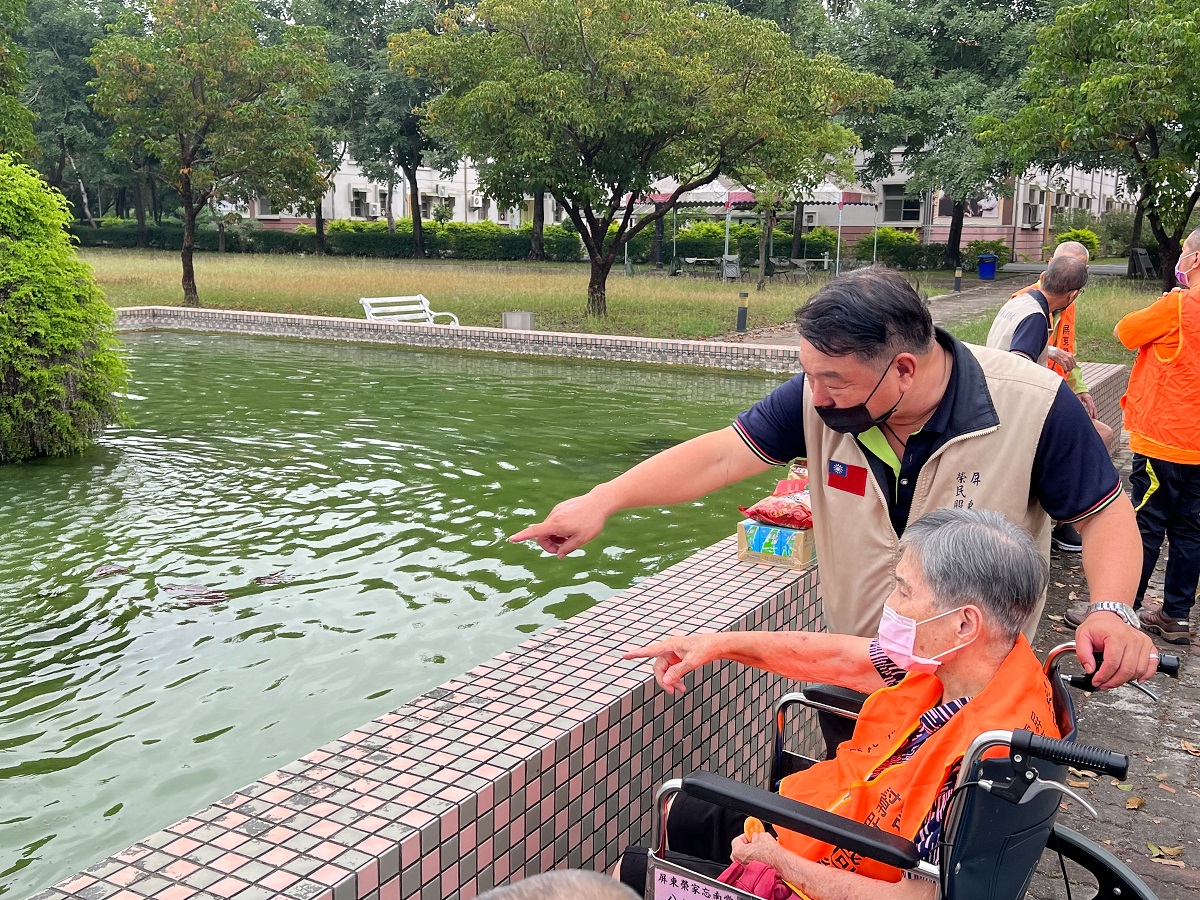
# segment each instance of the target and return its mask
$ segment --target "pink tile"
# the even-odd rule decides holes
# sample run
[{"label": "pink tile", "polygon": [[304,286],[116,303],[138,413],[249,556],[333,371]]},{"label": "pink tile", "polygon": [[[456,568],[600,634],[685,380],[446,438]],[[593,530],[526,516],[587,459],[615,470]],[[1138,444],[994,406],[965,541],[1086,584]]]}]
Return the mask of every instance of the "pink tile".
[{"label": "pink tile", "polygon": [[195,889],[183,884],[173,884],[155,894],[156,900],[186,900],[197,893]]},{"label": "pink tile", "polygon": [[262,840],[274,844],[281,844],[297,834],[295,830],[282,826],[278,826],[266,832],[262,836]]},{"label": "pink tile", "polygon": [[262,855],[259,860],[264,863],[276,867],[280,867],[294,859],[300,854],[286,847],[276,847]]},{"label": "pink tile", "polygon": [[266,876],[257,883],[260,885],[273,891],[283,891],[300,879],[300,876],[294,874],[286,870],[279,869]]},{"label": "pink tile", "polygon": [[440,864],[440,854],[436,849],[421,860],[421,876],[422,883],[428,883],[439,874]]},{"label": "pink tile", "polygon": [[249,840],[248,836],[237,832],[227,831],[214,839],[211,843],[214,845],[227,850],[234,850]]},{"label": "pink tile", "polygon": [[308,877],[309,879],[331,887],[338,884],[351,874],[348,870],[332,864],[327,864],[312,872]]},{"label": "pink tile", "polygon": [[241,813],[234,811],[229,811],[219,818],[215,820],[213,824],[229,829],[235,828],[249,820],[249,817]]},{"label": "pink tile", "polygon": [[380,856],[387,850],[395,846],[395,842],[383,837],[373,835],[366,838],[355,845],[354,849],[367,853],[373,856]]},{"label": "pink tile", "polygon": [[76,893],[84,888],[96,883],[96,879],[89,875],[81,874],[55,885],[56,888],[67,893]]},{"label": "pink tile", "polygon": [[149,848],[138,846],[132,846],[114,855],[113,858],[123,862],[132,863],[142,858],[152,852]]},{"label": "pink tile", "polygon": [[359,830],[372,833],[390,824],[390,821],[377,816],[368,815],[359,820],[354,823],[353,827]]},{"label": "pink tile", "polygon": [[306,833],[319,837],[327,837],[341,830],[346,826],[328,819],[323,819],[306,829]]},{"label": "pink tile", "polygon": [[141,870],[131,866],[127,866],[105,876],[105,879],[111,883],[124,887],[146,874]]},{"label": "pink tile", "polygon": [[380,890],[380,900],[400,900],[400,880],[398,876],[381,885]]},{"label": "pink tile", "polygon": [[166,853],[173,856],[184,856],[203,845],[198,841],[185,837],[180,837],[163,848]]},{"label": "pink tile", "polygon": [[336,804],[325,801],[313,805],[304,810],[309,814],[318,817],[324,818],[338,811],[341,808]]},{"label": "pink tile", "polygon": [[325,841],[316,845],[308,850],[307,853],[316,858],[329,862],[336,858],[346,851],[347,848],[337,843]]},{"label": "pink tile", "polygon": [[209,865],[216,870],[227,873],[231,873],[249,861],[247,857],[231,852],[227,852],[210,863]]},{"label": "pink tile", "polygon": [[379,883],[378,875],[379,871],[379,861],[373,858],[357,871],[357,889],[360,897],[378,887]]},{"label": "pink tile", "polygon": [[260,795],[259,799],[265,802],[276,804],[281,803],[293,796],[293,792],[283,788],[277,787]]},{"label": "pink tile", "polygon": [[421,842],[419,832],[415,832],[405,837],[401,844],[401,868],[407,868],[417,861],[420,855]]},{"label": "pink tile", "polygon": [[176,880],[182,880],[197,870],[200,866],[188,860],[181,859],[173,862],[159,871],[164,875]]}]

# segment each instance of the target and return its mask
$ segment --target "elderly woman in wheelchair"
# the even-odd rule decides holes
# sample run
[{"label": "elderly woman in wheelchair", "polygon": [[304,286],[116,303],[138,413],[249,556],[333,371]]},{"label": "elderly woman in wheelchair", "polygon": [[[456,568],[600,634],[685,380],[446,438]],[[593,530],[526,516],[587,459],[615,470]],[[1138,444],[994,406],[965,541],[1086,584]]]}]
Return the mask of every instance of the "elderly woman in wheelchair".
[{"label": "elderly woman in wheelchair", "polygon": [[[1074,714],[1056,670],[1041,665],[1020,630],[1046,588],[1049,566],[1028,534],[994,512],[943,508],[908,526],[876,639],[805,632],[730,632],[671,637],[625,656],[653,659],[657,680],[666,691],[683,692],[686,673],[717,659],[736,661],[792,679],[833,685],[819,699],[800,701],[832,713],[856,690],[867,694],[851,736],[820,763],[782,753],[782,711],[777,716],[777,754],[771,780],[777,796],[702,772],[663,787],[655,848],[628,848],[614,873],[636,890],[655,897],[655,881],[670,887],[691,877],[689,896],[801,896],[817,900],[869,896],[880,899],[946,896],[1020,897],[1048,840],[1059,801],[1060,764],[1068,762],[1124,775],[1124,757],[1057,739],[1073,739]],[[1115,896],[1139,896],[1126,869]],[[725,887],[751,875],[755,895]],[[775,829],[746,828],[748,813],[774,824]],[[979,832],[974,841],[960,840],[965,821]],[[996,760],[997,746],[1012,745],[1008,756]]]}]

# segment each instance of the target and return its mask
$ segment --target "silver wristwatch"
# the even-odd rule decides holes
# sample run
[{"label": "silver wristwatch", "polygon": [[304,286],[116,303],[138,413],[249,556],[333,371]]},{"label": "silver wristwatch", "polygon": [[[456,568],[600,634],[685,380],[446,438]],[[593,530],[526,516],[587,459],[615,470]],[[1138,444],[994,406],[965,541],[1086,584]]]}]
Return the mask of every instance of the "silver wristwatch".
[{"label": "silver wristwatch", "polygon": [[1141,622],[1135,611],[1128,604],[1110,601],[1103,601],[1088,604],[1085,613],[1085,617],[1096,611],[1107,611],[1115,613],[1133,628],[1141,629]]}]

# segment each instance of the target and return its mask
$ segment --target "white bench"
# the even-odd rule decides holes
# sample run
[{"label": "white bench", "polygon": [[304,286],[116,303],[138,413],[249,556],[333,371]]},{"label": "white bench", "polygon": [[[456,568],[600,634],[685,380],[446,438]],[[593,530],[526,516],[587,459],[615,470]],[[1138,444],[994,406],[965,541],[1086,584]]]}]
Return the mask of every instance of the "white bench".
[{"label": "white bench", "polygon": [[459,326],[459,320],[453,313],[432,311],[427,298],[421,294],[409,296],[360,298],[368,321],[388,321],[411,322],[417,324],[439,324],[434,320],[438,317],[448,317],[454,326]]}]

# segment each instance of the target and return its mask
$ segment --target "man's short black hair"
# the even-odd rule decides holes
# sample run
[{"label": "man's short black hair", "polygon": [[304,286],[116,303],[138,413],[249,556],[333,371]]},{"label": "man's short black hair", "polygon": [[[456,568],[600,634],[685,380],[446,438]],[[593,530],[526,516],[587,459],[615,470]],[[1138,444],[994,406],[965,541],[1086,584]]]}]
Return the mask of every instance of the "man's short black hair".
[{"label": "man's short black hair", "polygon": [[1081,289],[1087,284],[1089,272],[1088,267],[1083,261],[1071,256],[1062,256],[1053,259],[1049,263],[1041,280],[1043,288],[1046,292],[1056,295],[1064,295]]},{"label": "man's short black hair", "polygon": [[824,355],[839,357],[853,354],[866,362],[893,357],[902,352],[923,354],[929,351],[934,338],[932,318],[927,307],[910,283],[899,273],[881,266],[872,266],[836,278],[819,290],[807,303],[795,311],[799,334]]}]

